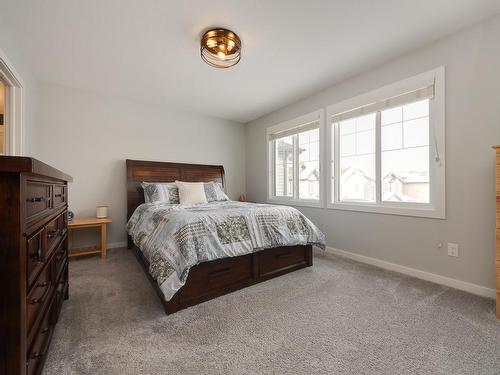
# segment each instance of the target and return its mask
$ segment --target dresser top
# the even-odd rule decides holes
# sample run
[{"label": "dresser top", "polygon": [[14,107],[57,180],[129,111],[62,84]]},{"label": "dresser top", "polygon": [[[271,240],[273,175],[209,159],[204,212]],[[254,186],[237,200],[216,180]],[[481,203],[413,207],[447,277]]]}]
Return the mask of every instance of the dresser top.
[{"label": "dresser top", "polygon": [[492,148],[499,150],[500,148],[500,144],[498,145],[493,145]]},{"label": "dresser top", "polygon": [[70,182],[72,182],[73,178],[57,169],[50,166],[36,159],[28,157],[6,156],[0,156],[0,172],[21,173],[30,173]]}]

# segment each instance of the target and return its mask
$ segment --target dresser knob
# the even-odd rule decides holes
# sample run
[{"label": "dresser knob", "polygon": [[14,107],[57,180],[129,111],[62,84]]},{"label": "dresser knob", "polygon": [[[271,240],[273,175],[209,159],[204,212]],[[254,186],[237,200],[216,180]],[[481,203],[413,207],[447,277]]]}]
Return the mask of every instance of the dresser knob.
[{"label": "dresser knob", "polygon": [[48,239],[49,238],[53,238],[56,237],[59,231],[60,230],[49,230],[47,234]]},{"label": "dresser knob", "polygon": [[[40,298],[34,298],[29,301],[29,303],[33,305],[38,304],[43,304],[47,296],[50,289],[51,288],[47,288],[47,289]],[[50,281],[48,284],[50,285]]]},{"label": "dresser knob", "polygon": [[31,252],[30,253],[30,258],[38,258],[38,261],[41,261],[42,253],[42,251],[41,247]]},{"label": "dresser knob", "polygon": [[31,357],[31,359],[36,359],[43,356],[43,353],[41,352],[34,352]]},{"label": "dresser knob", "polygon": [[30,198],[26,201],[34,203],[37,202],[41,202],[45,200],[45,198],[43,197],[33,197],[35,198]]}]

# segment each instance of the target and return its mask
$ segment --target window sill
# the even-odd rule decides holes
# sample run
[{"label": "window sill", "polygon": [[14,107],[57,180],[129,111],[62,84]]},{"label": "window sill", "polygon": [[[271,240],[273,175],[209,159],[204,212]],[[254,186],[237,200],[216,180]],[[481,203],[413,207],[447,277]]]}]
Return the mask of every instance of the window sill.
[{"label": "window sill", "polygon": [[374,204],[345,203],[346,202],[338,203],[328,204],[326,208],[332,209],[354,211],[361,212],[385,214],[404,216],[419,217],[441,219],[446,219],[444,209],[439,209],[435,207],[426,205],[422,207],[415,206],[411,207],[403,207],[400,205],[380,204],[372,203]]},{"label": "window sill", "polygon": [[323,202],[319,201],[303,200],[289,199],[269,198],[266,203],[273,204],[283,205],[294,206],[308,207],[317,208],[323,208],[324,206]]}]

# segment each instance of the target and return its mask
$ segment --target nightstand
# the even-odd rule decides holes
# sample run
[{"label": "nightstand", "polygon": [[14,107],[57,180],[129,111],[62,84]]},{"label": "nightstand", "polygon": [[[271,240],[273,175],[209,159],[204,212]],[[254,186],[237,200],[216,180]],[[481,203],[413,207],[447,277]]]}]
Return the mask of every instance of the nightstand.
[{"label": "nightstand", "polygon": [[107,225],[113,222],[111,218],[79,218],[68,222],[68,229],[71,231],[75,229],[83,228],[87,228],[94,227],[100,229],[100,245],[82,248],[74,249],[69,249],[69,257],[73,257],[94,254],[100,253],[102,259],[106,259],[107,251]]}]

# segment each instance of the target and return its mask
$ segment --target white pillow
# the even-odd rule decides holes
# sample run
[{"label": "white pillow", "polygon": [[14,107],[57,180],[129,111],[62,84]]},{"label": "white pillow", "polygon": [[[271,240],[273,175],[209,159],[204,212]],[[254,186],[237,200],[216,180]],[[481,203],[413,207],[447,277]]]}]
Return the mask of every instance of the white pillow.
[{"label": "white pillow", "polygon": [[187,182],[175,181],[178,188],[179,196],[179,204],[192,204],[207,203],[207,200],[204,188],[204,182]]}]

